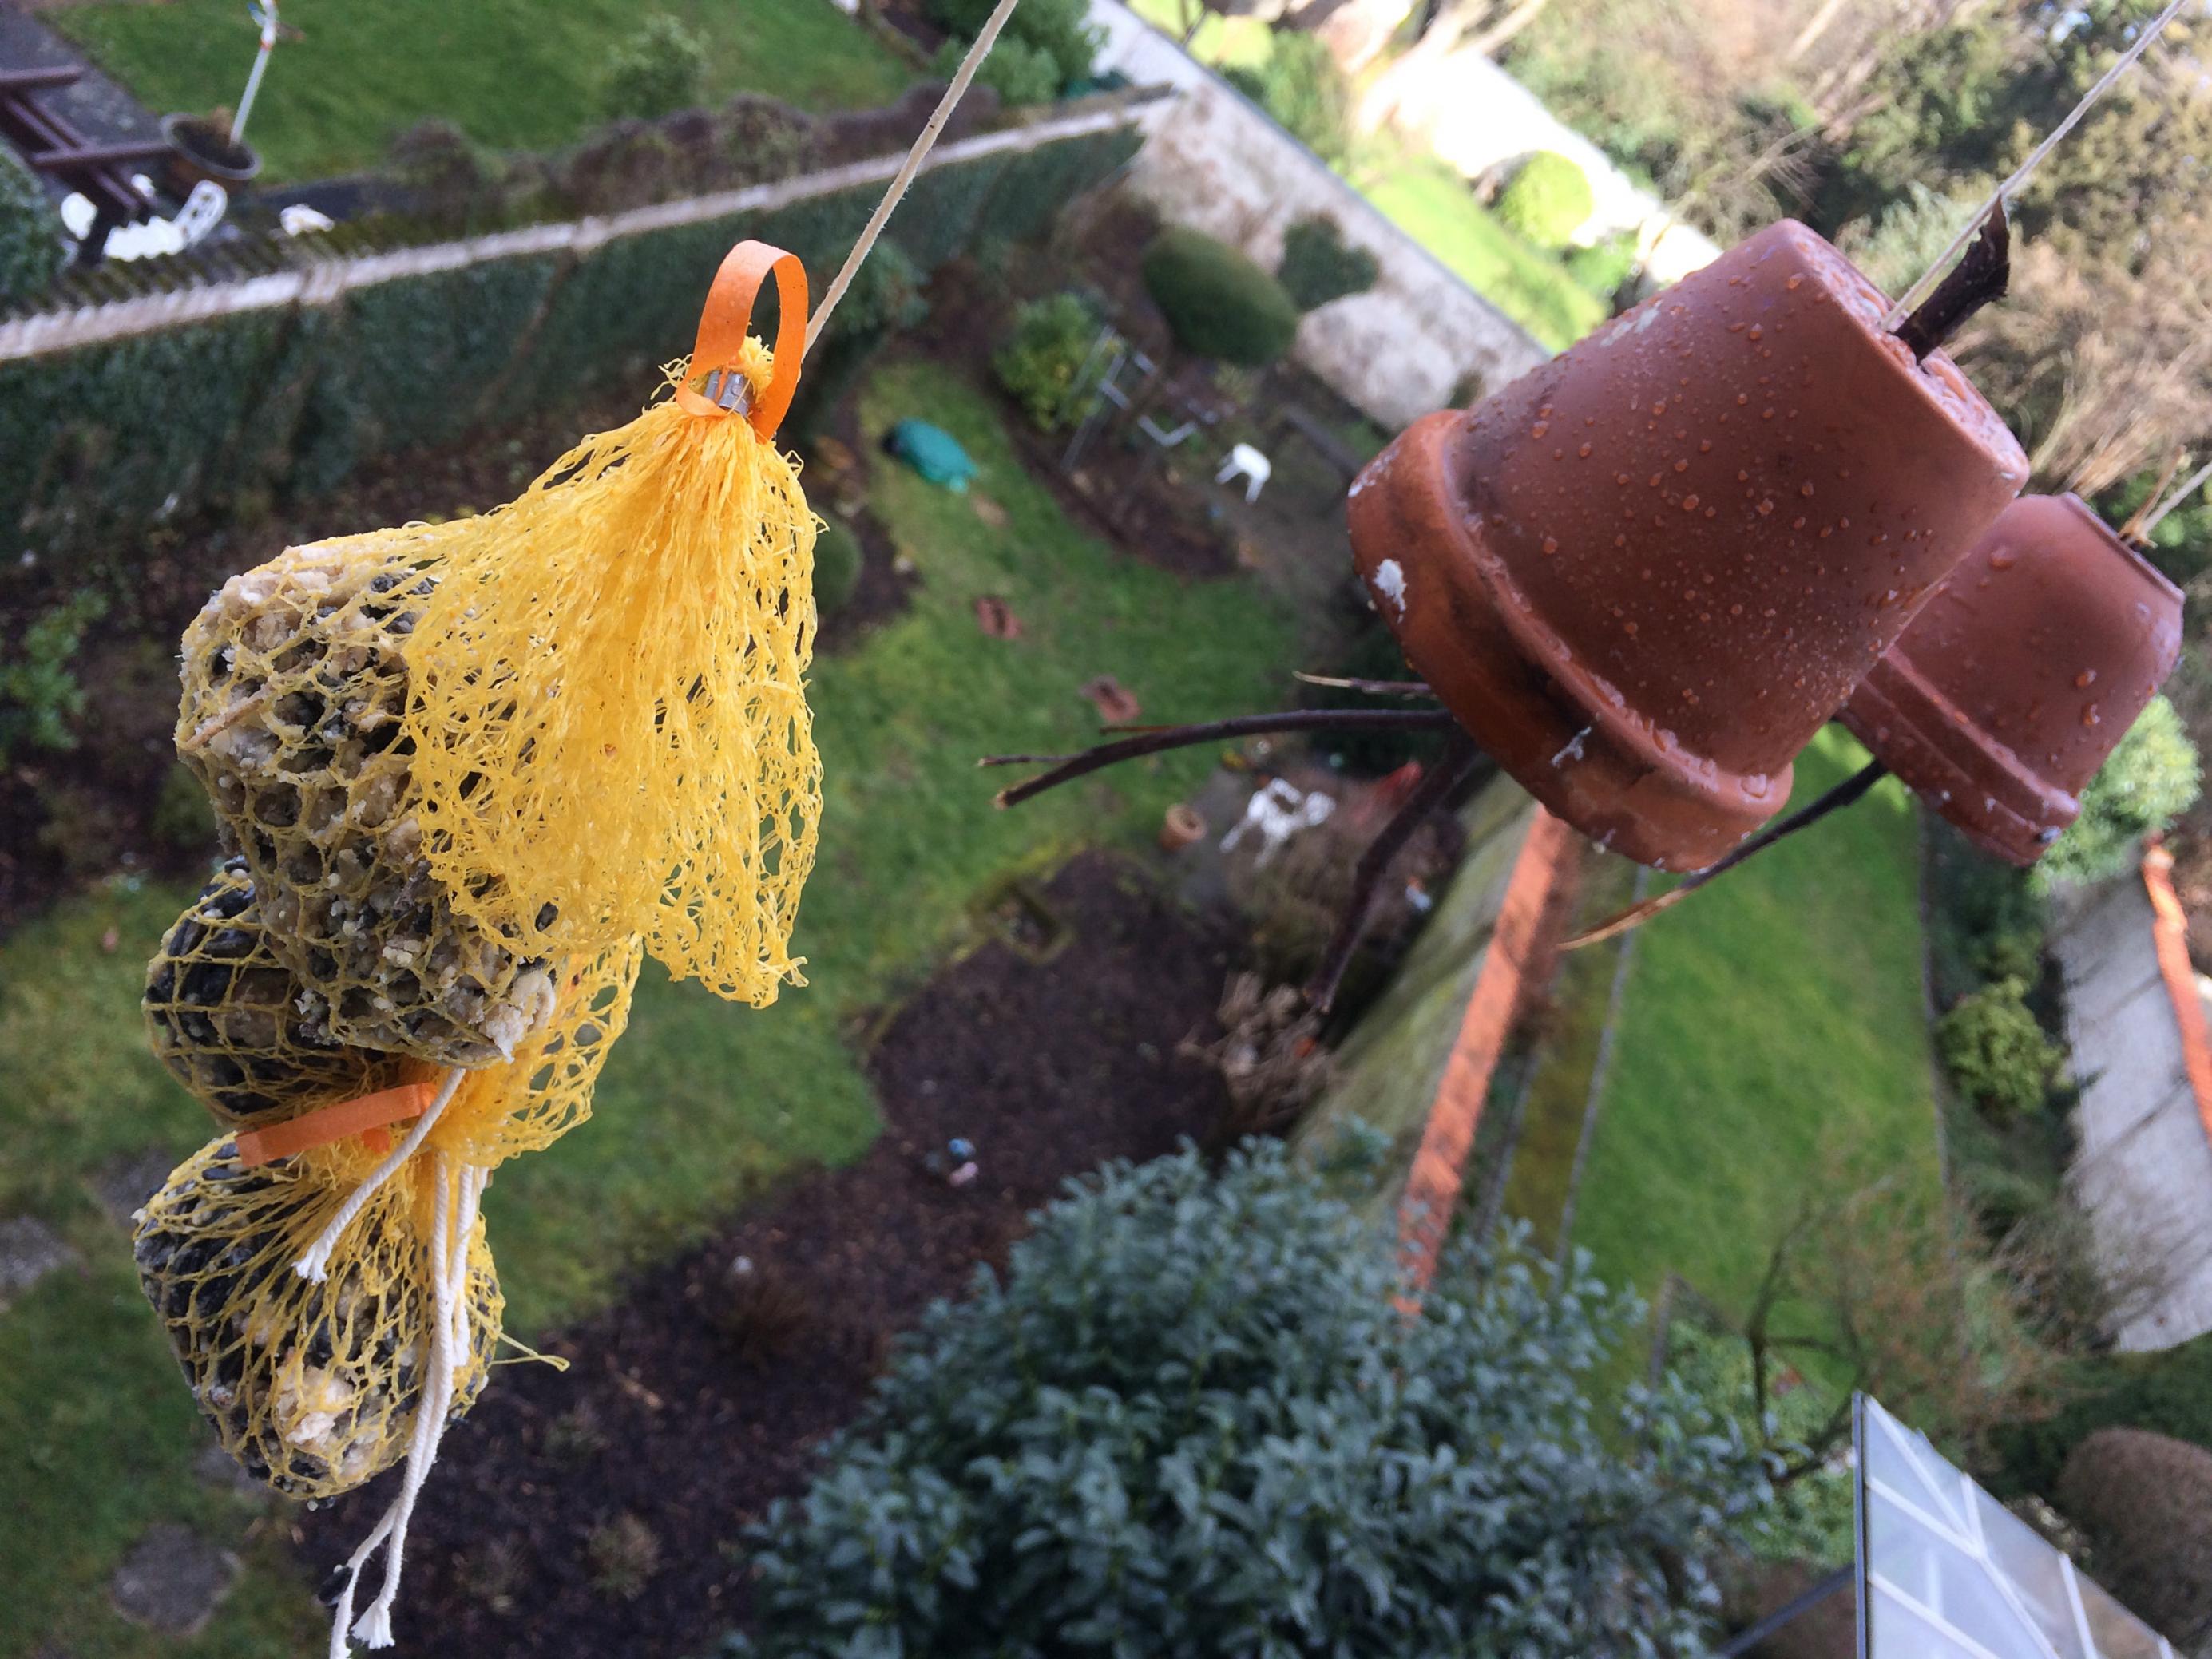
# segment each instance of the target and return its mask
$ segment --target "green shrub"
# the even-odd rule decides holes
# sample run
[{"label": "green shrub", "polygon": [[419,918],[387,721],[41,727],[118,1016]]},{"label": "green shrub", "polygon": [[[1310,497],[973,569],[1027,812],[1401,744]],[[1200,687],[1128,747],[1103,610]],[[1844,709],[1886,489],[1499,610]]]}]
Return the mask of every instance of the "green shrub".
[{"label": "green shrub", "polygon": [[217,838],[217,823],[206,793],[195,775],[182,765],[173,766],[164,780],[149,821],[149,827],[160,845],[177,854],[205,853],[213,848]]},{"label": "green shrub", "polygon": [[[975,82],[996,91],[1004,107],[1013,108],[1047,103],[1058,96],[1062,81],[1060,65],[1049,51],[1013,36],[1010,31],[1003,33],[975,75]],[[970,43],[949,37],[931,64],[931,74],[948,82],[953,76]]]},{"label": "green shrub", "polygon": [[8,146],[0,143],[0,301],[27,296],[43,291],[59,273],[69,258],[61,220],[39,180]]},{"label": "green shrub", "polygon": [[87,627],[106,611],[107,603],[102,595],[87,589],[45,611],[26,628],[20,644],[0,656],[0,761],[31,749],[60,750],[75,747],[76,739],[70,723],[82,711],[87,696],[70,667]]},{"label": "green shrub", "polygon": [[1045,431],[1059,430],[1078,418],[1079,375],[1097,338],[1101,324],[1090,306],[1078,295],[1065,293],[1026,302],[1017,314],[1013,333],[992,358],[993,371],[1001,387],[1018,404],[1032,423]]},{"label": "green shrub", "polygon": [[1503,222],[1540,247],[1563,249],[1595,210],[1595,199],[1587,179],[1577,163],[1557,153],[1539,151],[1522,162],[1496,200],[1495,211]]},{"label": "green shrub", "polygon": [[814,551],[813,591],[818,615],[826,617],[842,611],[854,597],[861,574],[862,551],[857,538],[849,527],[835,519],[825,521],[817,536]]},{"label": "green shrub", "polygon": [[1277,279],[1301,312],[1310,312],[1336,299],[1371,289],[1379,275],[1379,262],[1370,250],[1346,243],[1335,220],[1325,214],[1316,214],[1296,221],[1286,228]]},{"label": "green shrub", "polygon": [[[1087,0],[1022,0],[994,46],[993,57],[1011,40],[1042,53],[1053,61],[1058,74],[1050,95],[1055,95],[1073,84],[1087,79],[1104,35],[1089,21]],[[964,46],[981,33],[996,0],[926,0],[925,15]]]},{"label": "green shrub", "polygon": [[1295,337],[1299,314],[1296,303],[1276,279],[1235,248],[1188,228],[1172,227],[1160,233],[1146,248],[1142,263],[1144,283],[1180,344],[1200,356],[1246,367],[1262,368],[1281,358]]},{"label": "green shrub", "polygon": [[2162,830],[2197,799],[2201,784],[2199,757],[2171,702],[2161,696],[2152,700],[2081,795],[2081,814],[2037,866],[2037,878],[2045,885],[2055,880],[2094,881],[2117,874],[2129,866],[2136,842],[2147,833]]},{"label": "green shrub", "polygon": [[1954,1082],[1966,1097],[2002,1118],[2041,1108],[2063,1057],[2063,1050],[2045,1033],[2024,1000],[2025,987],[2018,979],[2005,979],[1964,998],[1938,1020],[1934,1030],[1937,1050]]},{"label": "green shrub", "polygon": [[1635,276],[1638,268],[1637,236],[1633,232],[1622,232],[1589,246],[1569,248],[1562,260],[1571,276],[1584,289],[1612,305],[1624,286]]},{"label": "green shrub", "polygon": [[2098,1579],[2148,1622],[2193,1652],[2212,1630],[2212,1451],[2155,1433],[2116,1426],[2099,1431],[2081,1443],[2067,1459],[2056,1493],[2057,1507],[2092,1540]]},{"label": "green shrub", "polygon": [[2075,1367],[2072,1396],[2051,1419],[2005,1430],[1996,1437],[2002,1461],[2001,1480],[2007,1492],[2031,1492],[2047,1496],[2054,1492],[2065,1459],[2075,1445],[2101,1427],[2121,1425],[2153,1431],[2212,1449],[2212,1334],[2152,1353],[2104,1353]]},{"label": "green shrub", "polygon": [[700,101],[708,64],[705,44],[678,19],[664,13],[647,16],[635,34],[612,54],[601,82],[601,102],[607,114],[616,117],[656,118]]},{"label": "green shrub", "polygon": [[1256,66],[1234,66],[1223,70],[1224,76],[1322,160],[1336,166],[1349,159],[1353,145],[1351,84],[1344,70],[1322,39],[1312,33],[1279,29],[1271,34],[1267,54]]},{"label": "green shrub", "polygon": [[1717,1536],[1758,1506],[1765,1485],[1741,1436],[1677,1389],[1630,1388],[1616,1409],[1593,1404],[1593,1376],[1640,1309],[1580,1273],[1456,1245],[1415,1316],[1401,1313],[1395,1237],[1337,1202],[1277,1144],[1247,1143],[1215,1177],[1192,1150],[1145,1166],[1111,1165],[1037,1217],[1002,1282],[983,1270],[965,1302],[933,1307],[799,1503],[780,1502],[754,1535],[757,1638],[732,1650],[763,1655],[1285,1654],[1583,1653],[1699,1650],[1715,1597],[1703,1564]]}]

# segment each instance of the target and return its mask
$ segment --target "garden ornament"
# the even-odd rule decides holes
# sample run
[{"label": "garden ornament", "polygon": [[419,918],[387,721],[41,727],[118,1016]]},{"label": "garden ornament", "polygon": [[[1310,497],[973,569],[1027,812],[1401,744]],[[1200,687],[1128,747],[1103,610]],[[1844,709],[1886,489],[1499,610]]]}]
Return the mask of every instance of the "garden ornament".
[{"label": "garden ornament", "polygon": [[1261,844],[1255,859],[1255,866],[1264,866],[1281,846],[1299,831],[1325,823],[1336,809],[1336,800],[1322,791],[1303,792],[1286,780],[1277,778],[1253,794],[1241,819],[1221,841],[1220,850],[1224,855],[1241,845],[1248,835],[1257,833]]},{"label": "garden ornament", "polygon": [[1232,447],[1228,456],[1215,475],[1216,484],[1225,484],[1239,476],[1247,480],[1245,496],[1248,505],[1255,502],[1263,487],[1271,477],[1272,465],[1267,455],[1250,445],[1240,442]]},{"label": "garden ornament", "polygon": [[2075,496],[2023,496],[2011,504],[1923,607],[1844,707],[1841,721],[1929,805],[1986,850],[2021,866],[2032,865],[2078,816],[2080,794],[2172,669],[2181,645],[2181,592]]},{"label": "garden ornament", "polygon": [[1824,240],[1791,221],[1765,230],[1473,409],[1423,416],[1352,485],[1348,509],[1356,563],[1414,668],[1482,746],[1551,811],[1610,850],[1662,868],[1694,870],[1714,864],[1788,800],[1794,758],[2028,476],[2026,456],[1994,411],[1940,349],[1920,354],[1879,325],[1888,301]]}]

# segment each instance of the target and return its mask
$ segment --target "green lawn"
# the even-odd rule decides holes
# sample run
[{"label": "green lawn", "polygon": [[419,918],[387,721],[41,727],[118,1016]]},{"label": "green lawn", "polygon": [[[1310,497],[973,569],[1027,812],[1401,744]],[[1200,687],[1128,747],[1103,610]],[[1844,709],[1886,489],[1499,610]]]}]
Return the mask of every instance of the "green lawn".
[{"label": "green lawn", "polygon": [[[820,859],[805,896],[798,939],[811,983],[762,1013],[726,1005],[648,970],[629,1033],[608,1064],[594,1120],[547,1152],[503,1169],[485,1201],[514,1328],[526,1334],[603,1302],[627,1268],[682,1245],[796,1160],[849,1158],[866,1146],[878,1122],[853,1047],[864,1024],[969,939],[969,906],[1000,871],[1049,864],[1081,843],[1147,836],[1164,806],[1212,763],[1202,751],[1097,776],[1012,813],[990,808],[998,778],[973,769],[980,753],[1078,747],[1096,722],[1078,686],[1111,672],[1162,720],[1265,706],[1293,656],[1291,622],[1244,579],[1194,585],[1122,558],[1067,524],[1048,492],[1024,475],[990,405],[944,370],[907,363],[879,374],[863,408],[871,436],[900,415],[921,414],[954,432],[982,468],[979,487],[1006,511],[1003,526],[886,461],[877,468],[873,506],[921,567],[913,610],[847,654],[817,663],[811,695],[828,780]],[[0,1322],[0,1657],[23,1659],[47,1643],[78,1659],[163,1655],[253,1659],[315,1650],[323,1638],[302,1578],[273,1545],[256,1545],[246,1578],[208,1631],[191,1644],[156,1644],[111,1613],[103,1589],[122,1551],[148,1524],[171,1518],[240,1534],[249,1506],[194,1480],[195,1414],[131,1276],[125,1238],[94,1207],[86,1178],[109,1160],[155,1146],[182,1157],[210,1127],[147,1054],[135,1006],[141,963],[185,892],[115,884],[66,902],[0,946],[0,1215],[37,1213],[63,1229],[87,1259],[88,1273],[50,1275]],[[985,591],[1006,596],[1024,624],[1019,641],[988,641],[974,623],[972,600]]]},{"label": "green lawn", "polygon": [[1443,163],[1425,156],[1407,156],[1365,190],[1374,205],[1415,237],[1429,252],[1553,350],[1562,350],[1603,322],[1610,313],[1605,304],[1573,281],[1557,260],[1523,240],[1479,204],[1463,180]]},{"label": "green lawn", "polygon": [[[823,0],[662,0],[649,9],[613,0],[284,0],[282,16],[305,38],[278,44],[247,130],[273,180],[317,178],[362,169],[376,163],[393,135],[427,116],[447,118],[494,148],[554,149],[604,120],[599,86],[611,52],[633,35],[648,9],[677,15],[708,44],[709,96],[758,89],[811,108],[866,108],[895,98],[914,75],[869,29]],[[57,9],[47,16],[156,112],[235,106],[255,51],[258,35],[241,0],[120,1]]]},{"label": "green lawn", "polygon": [[[1765,854],[1643,929],[1626,992],[1613,1063],[1577,1206],[1573,1242],[1592,1252],[1601,1273],[1653,1292],[1670,1268],[1726,1310],[1747,1304],[1772,1245],[1794,1217],[1802,1197],[1844,1158],[1937,1182],[1936,1118],[1921,994],[1917,831],[1909,798],[1893,779],[1854,807]],[[1865,755],[1838,727],[1827,727],[1797,763],[1795,798],[1800,804],[1863,764]]]}]

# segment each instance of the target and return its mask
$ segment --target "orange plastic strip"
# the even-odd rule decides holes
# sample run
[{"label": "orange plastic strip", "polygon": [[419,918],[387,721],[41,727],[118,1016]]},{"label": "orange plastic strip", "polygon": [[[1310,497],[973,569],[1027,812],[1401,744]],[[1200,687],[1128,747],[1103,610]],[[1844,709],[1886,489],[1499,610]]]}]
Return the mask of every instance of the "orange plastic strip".
[{"label": "orange plastic strip", "polygon": [[380,1133],[386,1125],[421,1115],[436,1096],[435,1086],[425,1082],[408,1084],[313,1110],[292,1120],[239,1134],[235,1139],[241,1162],[249,1168],[351,1136]]},{"label": "orange plastic strip", "polygon": [[2212,1042],[2187,945],[2187,920],[2171,879],[2173,856],[2155,836],[2151,838],[2142,858],[2142,875],[2155,915],[2153,933],[2160,972],[2175,1013],[2184,1051],[2185,1067],[2200,1118],[2209,1137],[2212,1137]]},{"label": "orange plastic strip", "polygon": [[1464,1170],[1493,1073],[1503,1052],[1550,895],[1573,849],[1574,831],[1540,806],[1517,855],[1485,957],[1413,1163],[1400,1212],[1401,1258],[1412,1296],[1430,1286],[1462,1186]]},{"label": "orange plastic strip", "polygon": [[[805,269],[795,255],[756,240],[738,243],[722,262],[708,291],[690,364],[690,380],[734,366],[747,337],[752,308],[763,283],[773,273],[778,287],[779,313],[772,378],[750,410],[749,421],[763,441],[770,440],[792,401],[804,352],[809,297]],[[718,418],[732,412],[692,388],[689,380],[675,393],[678,404],[694,415]]]}]

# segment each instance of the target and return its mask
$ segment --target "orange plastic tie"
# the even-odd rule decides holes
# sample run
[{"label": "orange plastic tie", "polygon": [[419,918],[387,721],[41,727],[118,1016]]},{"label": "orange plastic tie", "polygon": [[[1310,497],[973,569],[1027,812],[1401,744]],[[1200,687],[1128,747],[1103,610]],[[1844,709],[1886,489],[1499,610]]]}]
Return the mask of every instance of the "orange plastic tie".
[{"label": "orange plastic tie", "polygon": [[735,412],[694,389],[692,382],[714,370],[733,370],[748,335],[752,308],[763,283],[772,273],[777,283],[779,313],[772,378],[754,401],[747,416],[759,438],[770,441],[793,399],[804,353],[809,299],[806,275],[797,255],[750,239],[736,245],[722,262],[708,290],[686,382],[677,389],[676,401],[690,414],[719,418]]},{"label": "orange plastic tie", "polygon": [[386,1126],[422,1115],[437,1092],[433,1084],[418,1081],[316,1109],[283,1122],[238,1134],[235,1141],[242,1164],[253,1167],[354,1135],[381,1134]]}]

